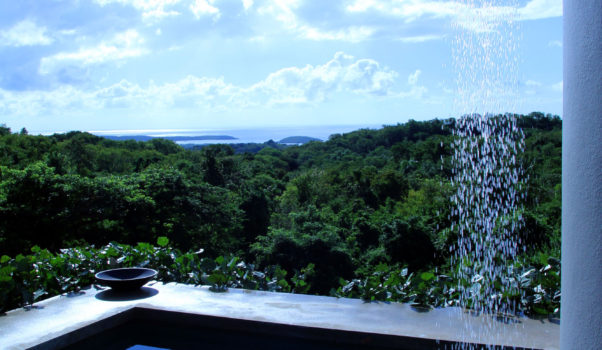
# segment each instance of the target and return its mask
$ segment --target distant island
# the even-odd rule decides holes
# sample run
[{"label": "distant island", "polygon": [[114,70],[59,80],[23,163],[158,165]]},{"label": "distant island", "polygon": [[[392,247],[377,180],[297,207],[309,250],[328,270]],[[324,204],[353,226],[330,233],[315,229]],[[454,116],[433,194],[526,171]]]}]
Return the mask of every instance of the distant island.
[{"label": "distant island", "polygon": [[[138,135],[124,135],[120,136],[110,135],[96,135],[104,138],[116,141],[124,141],[128,140],[141,141],[149,141],[153,139],[164,139],[176,142],[197,141],[225,141],[238,140],[238,138],[227,135],[209,135],[187,136],[160,136]],[[289,136],[277,142],[278,144],[289,145],[301,145],[313,141],[321,142],[322,140],[317,138],[306,136]]]},{"label": "distant island", "polygon": [[320,139],[311,137],[303,136],[290,136],[292,137],[287,137],[279,141],[278,143],[285,144],[303,144],[307,143],[311,141],[323,141]]},{"label": "distant island", "polygon": [[236,140],[237,138],[232,136],[224,135],[213,135],[191,136],[158,136],[136,135],[117,136],[105,135],[97,135],[111,140],[120,141],[130,140],[141,141],[148,141],[154,139],[165,139],[170,140],[175,142],[182,141],[205,140]]}]

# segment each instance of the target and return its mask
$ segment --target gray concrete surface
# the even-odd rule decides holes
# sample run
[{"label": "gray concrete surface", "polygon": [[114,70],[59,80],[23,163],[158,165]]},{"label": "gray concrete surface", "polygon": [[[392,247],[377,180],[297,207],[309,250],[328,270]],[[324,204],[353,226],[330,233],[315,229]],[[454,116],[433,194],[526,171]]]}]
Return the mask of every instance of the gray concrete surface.
[{"label": "gray concrete surface", "polygon": [[[57,296],[36,304],[37,308],[29,310],[20,309],[11,311],[0,317],[0,349],[21,349],[31,347],[138,306],[162,310],[217,316],[282,324],[314,327],[443,340],[480,342],[529,348],[548,349],[558,349],[559,335],[559,325],[548,321],[521,318],[509,323],[500,322],[488,316],[477,316],[452,308],[419,312],[404,304],[390,303],[365,303],[360,300],[352,299],[232,289],[224,293],[213,293],[206,288],[172,283],[166,284],[150,282],[144,289],[147,293],[143,299],[127,300],[118,300],[107,291],[98,291],[92,288],[77,296]],[[465,328],[465,321],[471,328]]]},{"label": "gray concrete surface", "polygon": [[602,2],[598,0],[565,0],[564,5],[564,56],[562,180],[562,300],[561,317],[563,321],[561,329],[561,349],[602,349],[602,121]]}]

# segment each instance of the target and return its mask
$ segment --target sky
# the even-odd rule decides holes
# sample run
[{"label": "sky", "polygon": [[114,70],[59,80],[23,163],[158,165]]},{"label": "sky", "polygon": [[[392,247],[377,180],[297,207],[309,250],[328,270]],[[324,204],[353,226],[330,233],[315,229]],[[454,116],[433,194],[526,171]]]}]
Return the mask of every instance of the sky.
[{"label": "sky", "polygon": [[[128,129],[216,129],[314,125],[377,125],[403,123],[410,119],[421,120],[456,117],[474,97],[465,90],[479,91],[477,100],[506,94],[506,102],[487,106],[489,112],[541,112],[562,115],[562,0],[327,0],[0,0],[0,123],[16,131],[25,126],[32,134],[73,130],[94,131]],[[504,88],[489,89],[495,84]]]}]

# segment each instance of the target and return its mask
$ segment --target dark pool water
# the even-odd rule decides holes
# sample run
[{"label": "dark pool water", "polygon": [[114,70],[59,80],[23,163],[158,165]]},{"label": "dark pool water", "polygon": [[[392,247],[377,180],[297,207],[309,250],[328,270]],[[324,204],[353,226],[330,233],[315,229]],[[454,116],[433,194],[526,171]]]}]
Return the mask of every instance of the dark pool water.
[{"label": "dark pool water", "polygon": [[[171,325],[160,322],[146,321],[133,321],[87,338],[64,349],[67,350],[104,350],[108,349],[123,350],[161,350],[168,349],[173,350],[194,349],[213,350],[246,349],[279,350],[283,349],[290,350],[315,349],[319,350],[344,349],[370,349],[374,347],[359,346],[351,346],[348,344],[338,343],[337,338],[320,340],[269,333],[270,334],[256,332],[252,329],[228,330],[208,327],[204,328],[179,325]],[[377,350],[384,347],[376,347]]]},{"label": "dark pool water", "polygon": [[[401,349],[416,350],[452,348],[455,343],[430,339],[311,327],[202,315],[142,308],[134,308],[62,336],[48,342],[39,348],[52,348],[66,350],[185,350],[192,349],[215,350],[234,350],[249,349],[272,350],[368,350]],[[487,347],[475,344],[479,350]],[[60,348],[59,344],[71,343]],[[520,347],[513,350],[525,350]]]}]

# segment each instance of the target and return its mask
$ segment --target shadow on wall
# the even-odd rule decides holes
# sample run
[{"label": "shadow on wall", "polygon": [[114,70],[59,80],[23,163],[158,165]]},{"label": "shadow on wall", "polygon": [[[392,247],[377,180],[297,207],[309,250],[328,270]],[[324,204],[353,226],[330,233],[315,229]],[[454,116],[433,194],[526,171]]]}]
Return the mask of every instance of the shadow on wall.
[{"label": "shadow on wall", "polygon": [[143,287],[139,289],[134,291],[115,291],[111,289],[103,291],[97,294],[96,294],[95,298],[99,300],[106,301],[128,301],[142,299],[146,299],[154,296],[158,294],[158,290],[151,288],[147,287]]}]

